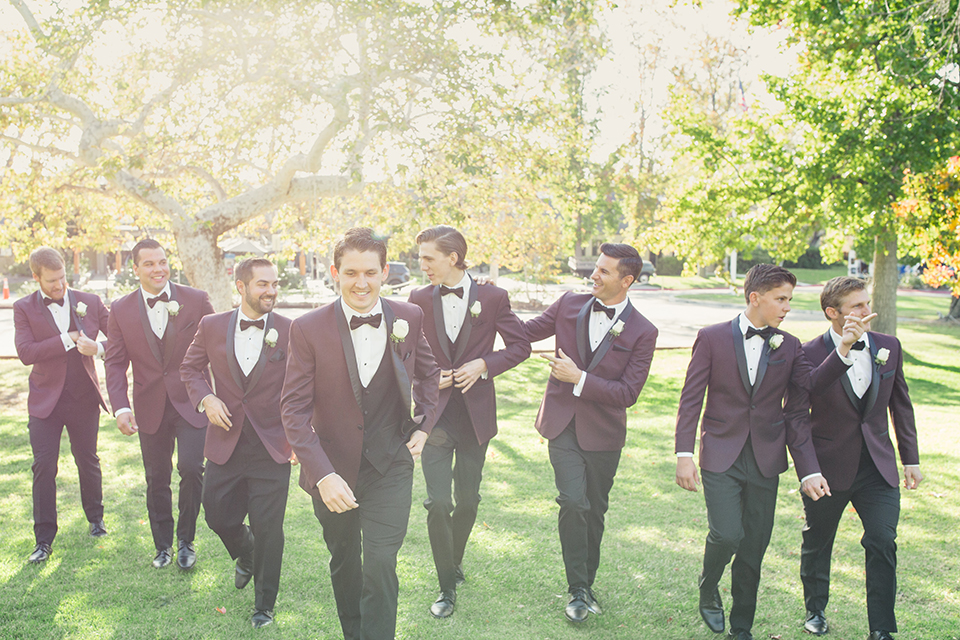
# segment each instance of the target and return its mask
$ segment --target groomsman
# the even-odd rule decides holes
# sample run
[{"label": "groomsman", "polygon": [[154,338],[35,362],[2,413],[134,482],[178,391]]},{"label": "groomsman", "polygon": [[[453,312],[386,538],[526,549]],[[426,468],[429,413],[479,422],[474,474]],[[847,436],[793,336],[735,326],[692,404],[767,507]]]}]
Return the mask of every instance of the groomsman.
[{"label": "groomsman", "polygon": [[[796,279],[790,271],[774,265],[760,264],[748,271],[743,289],[748,307],[732,321],[701,328],[696,339],[681,396],[676,428],[677,484],[690,491],[696,491],[700,481],[692,456],[705,393],[709,387],[701,424],[700,462],[709,526],[700,581],[699,611],[707,626],[717,634],[724,630],[724,612],[718,586],[726,565],[735,554],[731,572],[733,604],[730,615],[730,636],[740,640],[751,640],[762,560],[772,532],[779,476],[788,466],[785,446],[789,447],[804,493],[815,501],[831,491],[820,471],[810,438],[808,421],[796,415],[796,402],[784,408],[784,397],[791,382],[802,388],[819,388],[836,380],[847,367],[838,355],[831,352],[816,372],[803,355],[798,338],[777,329],[789,311]],[[844,341],[837,347],[842,357],[864,329],[858,318],[844,325]]]},{"label": "groomsman", "polygon": [[49,247],[40,247],[30,255],[29,261],[33,277],[39,284],[39,290],[14,302],[15,346],[23,365],[33,365],[29,380],[28,411],[28,428],[33,455],[33,510],[36,547],[27,560],[32,563],[42,563],[50,556],[57,531],[56,478],[62,430],[66,427],[78,472],[82,507],[89,523],[90,536],[101,537],[107,535],[103,520],[101,471],[97,451],[100,407],[105,408],[92,356],[103,356],[104,344],[95,341],[99,334],[108,332],[108,313],[100,298],[93,294],[67,289],[64,262],[59,252]]},{"label": "groomsman", "polygon": [[[171,486],[172,457],[176,443],[177,467],[180,478],[177,526],[177,565],[184,570],[192,569],[197,559],[193,543],[201,501],[204,441],[207,419],[190,400],[179,373],[180,365],[197,329],[201,317],[214,312],[206,292],[169,282],[170,268],[163,248],[154,239],[143,239],[133,247],[134,272],[141,282],[141,288],[112,302],[105,362],[107,389],[119,429],[125,436],[138,433],[147,486],[147,507],[156,554],[152,564],[159,569],[171,564],[174,529]],[[133,370],[135,416],[128,395],[127,370],[132,362]]]},{"label": "groomsman", "polygon": [[[867,331],[851,346],[850,357],[854,362],[839,382],[813,395],[792,387],[803,399],[803,413],[811,406],[812,442],[821,468],[833,491],[816,502],[804,496],[805,522],[801,555],[801,576],[807,613],[804,629],[817,636],[829,631],[824,612],[828,601],[832,549],[839,522],[849,502],[853,504],[865,530],[860,542],[865,550],[867,610],[871,640],[890,640],[897,627],[894,611],[896,596],[896,538],[900,504],[895,448],[890,438],[887,413],[892,418],[900,459],[904,466],[904,488],[914,490],[923,478],[920,469],[914,414],[903,372],[903,351],[896,337]],[[821,292],[821,305],[831,325],[827,332],[802,346],[805,354],[813,364],[820,364],[841,342],[846,317],[872,318],[869,295],[863,280],[840,276],[829,281]]]},{"label": "groomsman", "polygon": [[291,326],[286,375],[281,402],[282,421],[288,439],[301,464],[300,485],[313,499],[314,511],[331,555],[330,571],[344,638],[368,640],[394,638],[398,598],[397,555],[406,533],[412,497],[413,467],[436,420],[440,373],[423,333],[423,312],[413,304],[383,300],[378,295],[388,272],[385,243],[366,228],[352,228],[335,244],[332,277],[340,284],[341,295],[335,302],[299,317]]},{"label": "groomsman", "polygon": [[[512,311],[506,291],[491,285],[479,287],[466,272],[467,243],[460,232],[450,226],[436,226],[419,232],[417,239],[421,268],[433,285],[414,290],[408,299],[424,311],[423,332],[441,368],[438,421],[423,449],[422,462],[427,492],[428,530],[441,593],[429,610],[434,617],[445,618],[453,614],[456,597],[456,587],[465,580],[462,565],[466,545],[476,518],[481,497],[479,491],[485,455],[490,439],[497,433],[495,392],[493,378],[528,358],[531,350],[521,322]],[[505,343],[505,349],[493,351],[498,332]]]},{"label": "groomsman", "polygon": [[[273,623],[284,545],[283,525],[289,485],[291,452],[280,417],[280,399],[284,380],[290,320],[272,311],[278,295],[278,273],[269,259],[246,259],[235,268],[236,286],[242,300],[239,309],[203,317],[179,370],[191,401],[209,419],[204,450],[207,461],[204,474],[202,501],[207,524],[221,538],[231,557],[236,560],[234,584],[240,590],[253,578],[255,586],[255,610],[251,622],[256,629]],[[208,366],[212,369],[216,393],[204,375]],[[249,515],[250,526],[244,525],[244,518]]]},{"label": "groomsman", "polygon": [[531,343],[555,336],[556,354],[542,356],[551,362],[551,373],[536,421],[537,430],[549,441],[549,454],[559,495],[559,533],[569,593],[564,615],[572,622],[584,622],[590,613],[601,614],[601,608],[592,589],[599,564],[605,514],[626,434],[626,409],[636,402],[648,375],[659,331],[635,309],[626,294],[641,272],[642,260],[635,248],[625,244],[604,243],[591,278],[594,283],[590,294],[565,293],[540,316],[523,324]]}]

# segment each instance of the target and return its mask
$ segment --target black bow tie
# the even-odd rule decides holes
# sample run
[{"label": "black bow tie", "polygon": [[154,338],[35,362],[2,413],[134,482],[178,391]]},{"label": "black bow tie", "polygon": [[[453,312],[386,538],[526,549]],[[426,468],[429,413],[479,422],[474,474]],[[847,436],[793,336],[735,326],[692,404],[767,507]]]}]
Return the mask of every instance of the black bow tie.
[{"label": "black bow tie", "polygon": [[771,327],[765,327],[761,329],[756,329],[752,327],[748,327],[745,337],[748,340],[754,336],[761,336],[765,340],[769,339],[772,333]]},{"label": "black bow tie", "polygon": [[64,303],[63,297],[62,299],[56,299],[44,297],[44,303],[47,307],[52,304],[56,304],[62,307]]},{"label": "black bow tie", "polygon": [[150,309],[154,308],[157,302],[161,301],[165,303],[169,301],[168,293],[164,292],[158,296],[146,299]]},{"label": "black bow tie", "polygon": [[445,285],[441,285],[441,296],[445,296],[449,294],[455,295],[459,298],[463,298],[463,287],[451,288]]},{"label": "black bow tie", "polygon": [[604,312],[607,316],[611,321],[614,317],[616,310],[613,308],[608,307],[602,304],[599,300],[595,300],[592,309],[593,312]]},{"label": "black bow tie", "polygon": [[850,350],[859,351],[864,350],[867,344],[863,341],[859,341],[859,340],[850,346]]},{"label": "black bow tie", "polygon": [[367,324],[378,329],[381,323],[382,314],[377,314],[365,317],[361,316],[353,316],[350,321],[350,326],[351,330],[355,330],[361,326]]},{"label": "black bow tie", "polygon": [[250,321],[242,319],[240,321],[240,331],[242,332],[251,327],[256,327],[262,330],[265,328],[265,323],[263,319],[256,320]]}]

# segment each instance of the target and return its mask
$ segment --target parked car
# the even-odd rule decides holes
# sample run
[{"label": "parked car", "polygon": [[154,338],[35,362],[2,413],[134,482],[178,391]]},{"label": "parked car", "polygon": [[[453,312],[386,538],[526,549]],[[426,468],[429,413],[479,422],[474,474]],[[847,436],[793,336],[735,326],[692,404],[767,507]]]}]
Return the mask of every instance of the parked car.
[{"label": "parked car", "polygon": [[[571,256],[568,260],[568,267],[579,276],[587,278],[592,274],[596,264],[596,260],[583,260],[577,261],[575,257]],[[644,260],[640,275],[637,281],[640,285],[649,283],[650,277],[655,275],[656,271],[654,266],[651,262]]]},{"label": "parked car", "polygon": [[410,279],[410,270],[403,262],[388,262],[389,272],[385,284],[392,286],[396,286],[408,282]]}]

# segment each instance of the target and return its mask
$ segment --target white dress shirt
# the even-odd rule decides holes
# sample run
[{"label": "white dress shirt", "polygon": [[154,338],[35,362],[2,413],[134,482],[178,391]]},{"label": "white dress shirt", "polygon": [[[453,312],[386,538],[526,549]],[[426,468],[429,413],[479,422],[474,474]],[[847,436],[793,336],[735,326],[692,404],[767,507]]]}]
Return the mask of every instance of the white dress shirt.
[{"label": "white dress shirt", "polygon": [[462,288],[463,294],[461,298],[453,294],[441,295],[441,300],[445,331],[451,343],[455,342],[466,319],[471,286],[476,286],[465,271],[460,281],[451,288]]},{"label": "white dress shirt", "polygon": [[[354,330],[350,330],[351,337],[355,353],[360,381],[363,386],[367,387],[375,374],[384,355],[388,340],[386,322],[382,316],[380,327],[375,328],[368,324],[363,325]],[[362,314],[355,311],[341,299],[340,304],[349,327],[351,319],[356,316],[365,317],[383,313],[382,300],[378,299],[374,307],[368,313]]]},{"label": "white dress shirt", "polygon": [[[265,334],[264,329],[252,326],[243,331],[240,330],[240,320],[254,321],[239,310],[235,333],[234,346],[234,353],[237,361],[245,376],[249,376],[260,358]],[[264,321],[266,327],[266,321],[269,314],[265,314],[259,319]]]},{"label": "white dress shirt", "polygon": [[[604,338],[616,322],[628,303],[628,298],[624,298],[621,302],[606,308],[614,309],[614,314],[612,318],[603,312],[591,310],[588,315],[588,336],[591,350],[595,352]],[[582,391],[587,375],[586,371],[581,371],[581,375],[579,380],[573,390],[574,396],[579,397]],[[591,304],[595,304],[598,300],[595,299]],[[586,366],[590,363],[584,363]]]},{"label": "white dress shirt", "polygon": [[[69,298],[65,291],[62,305],[52,304],[46,305],[47,309],[49,310],[60,333],[60,337],[66,352],[68,352],[76,348],[76,343],[69,335],[70,317]],[[42,299],[45,301],[51,298],[41,291]]]},{"label": "white dress shirt", "polygon": [[755,327],[745,314],[741,313],[739,317],[739,325],[743,339],[744,348],[749,379],[751,385],[755,384],[760,358],[762,354],[765,340],[761,335],[754,335],[749,339],[745,338],[748,328],[761,329],[766,327]]},{"label": "white dress shirt", "polygon": [[[851,383],[853,389],[858,398],[862,398],[872,381],[872,370],[870,346],[868,335],[865,331],[858,341],[864,343],[864,348],[860,350],[850,350],[847,357],[852,361],[852,365],[847,369],[846,374]],[[842,338],[831,326],[830,334],[834,344],[838,349],[841,344]]]},{"label": "white dress shirt", "polygon": [[168,281],[162,290],[156,295],[148,293],[141,286],[140,291],[143,298],[148,318],[149,323],[154,333],[158,338],[162,338],[166,330],[168,319],[168,313],[166,303],[158,302],[151,308],[147,301],[165,293],[169,299],[171,295],[171,289]]}]

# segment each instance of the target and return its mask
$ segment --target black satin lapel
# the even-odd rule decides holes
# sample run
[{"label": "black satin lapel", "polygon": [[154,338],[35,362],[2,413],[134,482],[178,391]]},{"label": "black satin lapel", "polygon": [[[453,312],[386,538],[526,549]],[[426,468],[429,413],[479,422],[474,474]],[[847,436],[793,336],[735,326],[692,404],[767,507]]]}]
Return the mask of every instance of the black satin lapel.
[{"label": "black satin lapel", "polygon": [[432,299],[433,303],[433,312],[435,328],[442,353],[453,366],[453,359],[451,356],[449,338],[446,333],[442,304],[442,297],[440,291],[440,285],[433,287]]},{"label": "black satin lapel", "polygon": [[753,388],[750,383],[748,370],[746,360],[743,334],[740,329],[738,316],[731,323],[734,347],[738,368],[743,386],[748,395],[752,396]]},{"label": "black satin lapel", "polygon": [[264,341],[261,347],[260,356],[248,379],[245,392],[255,387],[263,372],[270,356],[277,347],[270,347],[265,343],[266,336],[273,326],[273,313],[267,313],[262,337]]},{"label": "black satin lapel", "polygon": [[[848,373],[844,372],[840,377],[840,382],[848,398],[856,410],[860,412],[862,408],[862,402],[853,389]],[[828,355],[836,348],[829,330],[822,336],[823,343]]]},{"label": "black satin lapel", "polygon": [[[613,343],[616,338],[609,330],[599,345],[589,365],[586,369],[586,372],[591,372],[599,363],[612,346]],[[629,302],[613,324],[614,327],[619,321],[624,321],[624,331],[626,327],[626,322],[633,310],[632,303]]]},{"label": "black satin lapel", "polygon": [[163,356],[160,352],[156,335],[152,329],[147,312],[147,308],[142,291],[138,289],[135,293],[138,303],[141,321],[146,341],[151,352],[161,366],[165,365]]},{"label": "black satin lapel", "polygon": [[47,320],[55,334],[59,335],[61,332],[55,321],[49,306],[45,304],[42,293],[38,290],[35,295],[36,295],[43,314]]},{"label": "black satin lapel", "polygon": [[226,342],[225,346],[227,357],[228,368],[232,378],[239,389],[244,390],[242,371],[239,365],[235,348],[235,342],[237,319],[239,312],[238,308],[231,313],[228,327],[226,333]]},{"label": "black satin lapel", "polygon": [[576,340],[581,366],[587,366],[587,358],[590,352],[589,343],[589,326],[587,319],[595,299],[592,295],[578,313],[576,324]]},{"label": "black satin lapel", "polygon": [[[84,328],[81,318],[76,314],[75,309],[77,302],[73,300],[73,296],[72,291],[68,289],[65,296],[68,307],[68,312],[70,320],[67,327],[74,326],[78,331],[82,332]],[[93,336],[91,339],[96,340],[97,336]]]},{"label": "black satin lapel", "polygon": [[[389,351],[393,365],[396,379],[406,411],[405,416],[411,416],[412,402],[411,384],[405,368],[404,363],[400,356],[401,349],[399,343],[394,343],[391,337],[396,316],[394,312],[387,301],[383,299],[382,303],[388,338],[386,347]],[[404,341],[417,339],[408,333]]]},{"label": "black satin lapel", "polygon": [[863,415],[868,414],[872,409],[878,397],[880,377],[879,370],[880,366],[876,361],[876,356],[879,349],[876,339],[871,336],[870,341],[871,367],[872,371],[871,382],[865,395]]},{"label": "black satin lapel", "polygon": [[357,362],[350,331],[342,307],[342,299],[338,299],[335,304],[339,305],[334,313],[336,318],[337,326],[341,341],[349,377],[358,407],[362,408],[362,386],[360,382]]},{"label": "black satin lapel", "polygon": [[469,291],[467,303],[467,308],[459,335],[458,336],[456,353],[453,360],[453,364],[459,362],[468,345],[472,329],[473,319],[470,309],[472,308],[478,297],[478,286],[473,282],[471,277],[468,287]]},{"label": "black satin lapel", "polygon": [[[767,369],[768,363],[772,349],[769,343],[770,337],[764,341],[764,343],[758,365],[758,369],[756,379],[751,392],[751,397],[752,399],[761,384],[764,376]],[[771,339],[773,335],[778,335],[775,333],[771,332]]]}]

